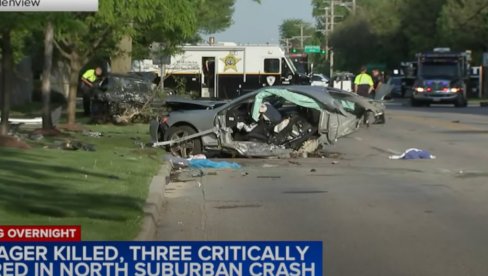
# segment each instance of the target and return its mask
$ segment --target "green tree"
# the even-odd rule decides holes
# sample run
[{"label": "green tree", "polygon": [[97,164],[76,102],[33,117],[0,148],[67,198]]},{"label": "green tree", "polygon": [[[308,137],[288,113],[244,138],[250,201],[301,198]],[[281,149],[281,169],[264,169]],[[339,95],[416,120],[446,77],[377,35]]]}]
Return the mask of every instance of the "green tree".
[{"label": "green tree", "polygon": [[[356,13],[353,17],[349,9],[341,10],[337,8],[336,12],[340,17],[330,40],[336,54],[336,66],[344,70],[355,70],[360,64],[371,63],[384,63],[392,67],[403,61],[413,58],[414,53],[437,46],[439,39],[435,30],[438,16],[446,0],[425,1],[421,0],[357,0]],[[324,19],[320,18],[324,12],[324,7],[330,7],[330,1],[318,0],[312,0],[314,7],[314,14],[317,18],[318,26],[323,26]]]},{"label": "green tree", "polygon": [[134,21],[133,44],[133,51],[132,56],[136,59],[148,57],[150,51],[149,46],[154,42],[160,42],[164,43],[163,54],[169,55],[177,50],[178,46],[195,38],[198,28],[198,23],[195,6],[189,1],[172,0],[158,1],[158,12],[159,16],[154,15]]},{"label": "green tree", "polygon": [[447,45],[454,47],[461,50],[470,49],[476,52],[477,55],[488,49],[488,2],[484,0],[448,0],[448,2],[444,5],[439,18],[438,23],[439,34],[442,42]]},{"label": "green tree", "polygon": [[21,57],[22,39],[27,33],[26,30],[33,23],[27,15],[19,13],[2,13],[2,19],[0,22],[0,28],[1,60],[1,74],[0,78],[1,86],[1,112],[0,135],[6,135],[8,132],[8,121],[10,112],[11,92],[11,84],[15,63]]},{"label": "green tree", "polygon": [[401,13],[404,15],[402,19],[401,26],[402,31],[407,41],[410,52],[409,54],[412,55],[420,51],[430,50],[439,45],[439,37],[437,33],[437,22],[444,4],[448,1],[446,0],[431,0],[427,1],[421,0],[409,0],[402,3]]},{"label": "green tree", "polygon": [[197,0],[196,17],[198,21],[198,27],[199,31],[207,34],[214,33],[224,30],[229,27],[232,23],[232,17],[234,9],[235,0]]},{"label": "green tree", "polygon": [[13,64],[14,66],[13,59],[12,41],[11,39],[13,26],[8,24],[2,24],[1,39],[2,60],[1,67],[2,102],[2,109],[0,131],[0,135],[7,135],[8,131],[8,122],[10,110],[11,79]]},{"label": "green tree", "polygon": [[[300,19],[285,19],[279,27],[280,37],[282,42],[284,42],[285,46],[295,48],[301,48],[301,41],[305,44],[309,43],[313,38],[316,31],[312,24]],[[287,41],[290,45],[286,45]],[[301,37],[303,34],[303,38]]]},{"label": "green tree", "polygon": [[49,17],[45,24],[44,35],[44,48],[43,63],[44,63],[42,75],[42,101],[43,105],[42,112],[42,129],[48,130],[53,128],[53,124],[51,116],[51,108],[50,104],[51,96],[51,75],[53,59],[53,52],[54,30],[54,26],[52,21]]},{"label": "green tree", "polygon": [[[70,67],[70,89],[68,99],[68,124],[74,124],[76,119],[76,94],[80,70],[84,64],[96,57],[110,56],[118,51],[117,45],[124,34],[134,35],[136,29],[150,37],[158,31],[160,36],[164,37],[168,48],[172,48],[174,43],[181,37],[186,37],[188,33],[194,33],[194,17],[193,7],[189,1],[169,0],[129,0],[125,1],[109,0],[100,0],[98,13],[75,13],[64,19],[63,24],[56,24],[55,45],[57,49],[68,62]],[[150,30],[152,33],[147,34]]]},{"label": "green tree", "polygon": [[180,1],[169,0],[166,5],[161,5],[160,12],[163,16],[154,21],[147,22],[144,24],[136,24],[133,43],[133,57],[136,59],[144,58],[148,56],[150,52],[149,45],[153,42],[164,42],[164,46],[163,53],[168,55],[177,51],[178,46],[184,43],[192,42],[196,43],[202,40],[201,34],[210,34],[225,30],[232,24],[232,17],[234,10],[235,0],[202,0]]}]

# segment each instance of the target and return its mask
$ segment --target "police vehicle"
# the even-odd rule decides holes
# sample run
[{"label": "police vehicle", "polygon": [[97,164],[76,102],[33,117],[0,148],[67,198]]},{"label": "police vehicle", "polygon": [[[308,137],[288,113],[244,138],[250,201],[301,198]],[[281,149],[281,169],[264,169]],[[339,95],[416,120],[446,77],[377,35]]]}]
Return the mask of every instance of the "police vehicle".
[{"label": "police vehicle", "polygon": [[452,51],[448,48],[437,48],[431,52],[421,53],[417,54],[417,74],[413,89],[413,93],[411,99],[412,106],[427,105],[435,103],[449,103],[453,104],[457,107],[463,107],[467,106],[467,83],[469,79],[471,56],[470,52],[456,52]]},{"label": "police vehicle", "polygon": [[279,46],[265,45],[239,45],[235,43],[220,43],[203,45],[183,46],[180,52],[170,57],[168,63],[164,66],[163,75],[165,89],[170,89],[196,93],[196,97],[224,99],[232,99],[262,87],[269,86],[300,84],[310,84],[309,77],[297,70],[293,63]]}]

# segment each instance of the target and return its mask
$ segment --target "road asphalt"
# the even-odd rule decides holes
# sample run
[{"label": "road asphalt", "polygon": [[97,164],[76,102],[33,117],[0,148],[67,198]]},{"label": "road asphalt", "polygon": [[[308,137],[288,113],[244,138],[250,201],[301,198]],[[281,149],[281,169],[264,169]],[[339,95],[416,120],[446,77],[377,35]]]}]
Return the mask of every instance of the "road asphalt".
[{"label": "road asphalt", "polygon": [[[488,275],[488,108],[473,107],[457,108],[446,106],[435,106],[428,108],[413,108],[389,103],[386,124],[362,129],[327,149],[330,154],[327,158],[276,160],[249,159],[233,160],[245,166],[242,170],[226,170],[199,177],[192,177],[192,173],[183,173],[166,187],[166,206],[160,216],[159,240],[318,240],[324,242],[324,257],[325,275],[443,275]],[[438,157],[434,160],[390,160],[387,156],[402,152],[409,148],[424,148]]]}]

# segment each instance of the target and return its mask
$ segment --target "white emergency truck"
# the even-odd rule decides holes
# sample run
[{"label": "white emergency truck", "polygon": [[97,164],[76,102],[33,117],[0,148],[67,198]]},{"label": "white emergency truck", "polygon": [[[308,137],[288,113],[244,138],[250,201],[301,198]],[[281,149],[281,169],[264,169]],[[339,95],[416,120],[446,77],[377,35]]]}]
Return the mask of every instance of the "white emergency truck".
[{"label": "white emergency truck", "polygon": [[240,45],[233,43],[222,43],[213,45],[183,46],[178,54],[170,57],[168,64],[164,65],[162,72],[164,76],[164,87],[176,90],[183,90],[195,93],[201,97],[206,98],[232,99],[261,87],[270,86],[296,84],[310,84],[309,78],[303,74],[299,74],[291,61],[279,46],[263,45]]}]

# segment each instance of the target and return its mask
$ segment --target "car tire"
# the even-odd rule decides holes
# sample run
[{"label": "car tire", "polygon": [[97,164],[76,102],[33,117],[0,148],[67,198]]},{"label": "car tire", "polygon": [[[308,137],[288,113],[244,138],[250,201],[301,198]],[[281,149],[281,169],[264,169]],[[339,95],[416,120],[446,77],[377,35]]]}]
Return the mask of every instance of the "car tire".
[{"label": "car tire", "polygon": [[370,127],[373,123],[374,125],[375,120],[375,116],[373,112],[371,111],[367,111],[364,116],[364,125],[365,123],[366,127]]},{"label": "car tire", "polygon": [[379,124],[385,124],[386,122],[386,118],[385,114],[381,114],[376,123]]},{"label": "car tire", "polygon": [[[192,155],[194,155],[202,153],[202,143],[200,138],[193,138],[195,139],[188,140],[168,147],[168,151],[175,156],[178,156],[184,158],[188,158]],[[198,132],[190,126],[179,126],[177,127],[172,127],[168,129],[167,140],[172,140],[180,138],[191,135]]]},{"label": "car tire", "polygon": [[454,106],[459,108],[462,107],[467,107],[467,101],[464,96],[458,96],[458,97],[455,103],[454,102]]},{"label": "car tire", "polygon": [[417,107],[421,106],[421,103],[418,101],[412,98],[411,101],[411,106],[413,107]]}]

